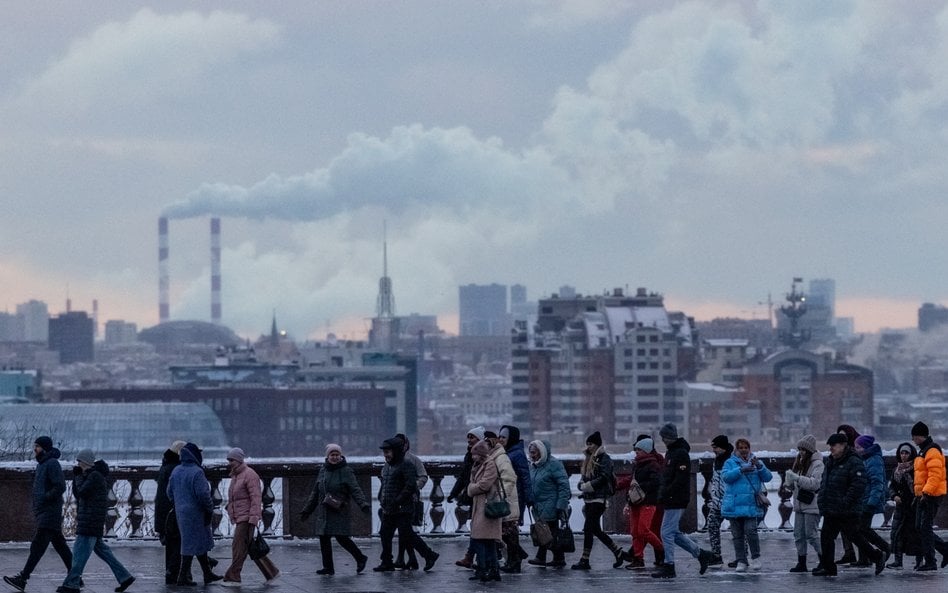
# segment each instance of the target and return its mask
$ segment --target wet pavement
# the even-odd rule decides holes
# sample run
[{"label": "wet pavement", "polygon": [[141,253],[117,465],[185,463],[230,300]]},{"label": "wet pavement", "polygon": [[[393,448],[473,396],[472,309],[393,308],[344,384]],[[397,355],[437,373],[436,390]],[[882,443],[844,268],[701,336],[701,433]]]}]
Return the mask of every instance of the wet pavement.
[{"label": "wet pavement", "polygon": [[[455,566],[454,561],[462,557],[467,546],[467,538],[459,536],[427,537],[426,541],[442,555],[432,572],[413,571],[377,574],[370,569],[377,564],[381,546],[378,538],[355,539],[356,543],[371,557],[366,572],[355,575],[355,562],[339,547],[334,548],[335,576],[321,576],[314,573],[321,567],[319,545],[315,540],[272,540],[270,556],[282,572],[270,587],[250,560],[245,564],[241,589],[226,588],[217,584],[206,587],[181,588],[165,585],[163,575],[163,548],[155,541],[119,541],[110,543],[116,555],[137,578],[129,592],[178,593],[208,589],[221,593],[226,591],[367,593],[371,592],[446,591],[492,591],[517,588],[564,593],[577,593],[602,589],[617,591],[630,587],[645,586],[668,591],[687,590],[705,593],[776,592],[810,589],[865,593],[891,593],[894,587],[906,587],[914,593],[942,593],[948,586],[948,569],[927,573],[887,570],[877,578],[870,569],[842,568],[838,577],[830,579],[786,572],[797,561],[791,533],[771,531],[762,534],[763,570],[759,573],[737,574],[732,571],[711,568],[705,576],[698,576],[698,563],[679,550],[676,580],[660,580],[649,578],[649,570],[631,571],[612,568],[612,555],[597,541],[591,557],[592,571],[532,567],[524,563],[523,574],[504,575],[501,582],[482,583],[467,580],[474,573]],[[27,584],[27,593],[54,593],[65,576],[59,559],[51,548]],[[116,584],[106,565],[93,555],[86,569],[84,593],[112,592]],[[0,573],[7,575],[17,574],[28,554],[28,543],[0,544]],[[211,555],[221,560],[217,571],[222,574],[229,563],[230,541],[221,540]],[[725,559],[733,558],[729,536],[722,533]],[[701,546],[707,546],[707,535],[698,533],[695,538]],[[628,547],[630,538],[620,536],[615,539],[624,547]],[[576,562],[579,552],[567,556],[568,565]],[[529,552],[534,550],[525,536],[522,543]],[[577,535],[577,548],[582,549],[582,539]],[[651,550],[646,552],[647,563],[651,562]],[[3,591],[14,591],[0,582]],[[199,578],[199,571],[195,565],[195,577]]]}]

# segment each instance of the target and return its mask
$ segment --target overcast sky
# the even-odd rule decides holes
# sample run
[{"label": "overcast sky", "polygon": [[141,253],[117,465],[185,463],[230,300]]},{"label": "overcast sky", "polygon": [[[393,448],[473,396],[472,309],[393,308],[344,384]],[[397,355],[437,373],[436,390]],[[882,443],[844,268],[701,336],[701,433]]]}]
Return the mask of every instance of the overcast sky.
[{"label": "overcast sky", "polygon": [[99,299],[101,320],[123,318],[147,327],[157,322],[157,218],[170,216],[172,318],[209,319],[209,216],[223,217],[223,321],[245,336],[268,331],[272,311],[295,337],[322,337],[328,329],[357,338],[374,311],[382,260],[382,224],[387,219],[389,264],[398,313],[438,314],[447,330],[456,332],[457,286],[469,283],[524,283],[532,300],[569,283],[585,293],[638,285],[664,293],[669,305],[705,320],[717,315],[766,316],[766,296],[783,297],[793,276],[836,278],[839,314],[855,316],[858,331],[914,325],[918,304],[948,300],[948,166],[948,4],[934,1],[894,2],[696,2],[592,0],[465,2],[63,2],[2,0],[0,12],[0,311],[35,297],[61,312],[68,291],[77,310]]}]

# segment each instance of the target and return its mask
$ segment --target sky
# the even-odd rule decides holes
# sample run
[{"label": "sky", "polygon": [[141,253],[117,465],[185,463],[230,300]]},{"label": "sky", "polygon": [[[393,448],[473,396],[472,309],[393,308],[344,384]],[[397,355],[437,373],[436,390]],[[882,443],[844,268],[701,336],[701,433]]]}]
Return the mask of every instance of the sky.
[{"label": "sky", "polygon": [[948,303],[948,202],[943,195],[948,175],[948,2],[917,2],[518,0],[471,2],[117,2],[0,2],[0,311],[32,298],[47,301],[53,313],[100,303],[100,320],[123,319],[148,327],[158,322],[157,219],[170,217],[171,316],[175,319],[210,319],[209,217],[222,217],[223,322],[245,336],[268,332],[272,314],[296,338],[320,338],[330,331],[356,339],[375,310],[385,224],[397,314],[438,314],[448,332],[456,332],[459,284],[522,283],[534,301],[568,283],[587,295],[622,286],[662,292],[669,307],[705,320],[720,315],[765,318],[769,294],[779,303],[794,277],[836,279],[838,315],[855,317],[857,331],[913,326],[921,302]]}]

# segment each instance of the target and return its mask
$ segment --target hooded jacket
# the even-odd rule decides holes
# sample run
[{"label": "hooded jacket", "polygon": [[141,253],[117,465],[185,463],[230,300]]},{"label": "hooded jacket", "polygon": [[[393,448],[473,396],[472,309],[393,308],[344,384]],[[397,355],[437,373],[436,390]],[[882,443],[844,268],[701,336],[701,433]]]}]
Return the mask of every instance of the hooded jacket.
[{"label": "hooded jacket", "polygon": [[[914,444],[908,442],[904,442],[899,445],[896,450],[896,460],[897,464],[889,483],[888,493],[890,500],[899,497],[902,505],[910,505],[914,500],[915,493],[914,484],[914,467],[915,461],[918,457]],[[910,450],[908,471],[898,472],[898,466],[900,458],[899,453],[904,447]]]},{"label": "hooded jacket", "polygon": [[756,493],[763,488],[763,484],[769,482],[772,478],[772,472],[762,463],[758,469],[743,459],[735,451],[725,463],[721,471],[721,479],[726,485],[721,507],[721,515],[726,518],[756,518],[759,514],[759,510],[756,500]]},{"label": "hooded jacket", "polygon": [[686,440],[680,437],[668,445],[665,461],[659,498],[659,502],[667,508],[672,509],[682,509],[687,508],[691,499],[690,468],[690,446]]},{"label": "hooded jacket", "polygon": [[853,450],[847,446],[839,459],[830,455],[826,458],[823,476],[818,498],[818,504],[821,515],[849,516],[854,518],[860,514],[867,483],[865,464]]},{"label": "hooded jacket", "polygon": [[214,504],[211,497],[210,486],[203,469],[194,453],[186,447],[180,451],[181,464],[174,468],[170,476],[167,493],[173,505],[181,537],[181,554],[194,556],[206,553],[214,547],[211,525]]},{"label": "hooded jacket", "polygon": [[108,465],[102,460],[98,460],[87,470],[76,472],[73,478],[73,494],[76,500],[77,511],[76,534],[83,536],[102,537],[109,505],[108,495],[109,489],[107,478],[110,471]]},{"label": "hooded jacket", "polygon": [[507,428],[508,434],[506,451],[517,478],[517,491],[520,514],[522,518],[526,506],[533,504],[532,482],[530,468],[530,463],[526,455],[519,428],[515,426],[505,425],[501,429]]},{"label": "hooded jacket", "polygon": [[[351,536],[351,509],[350,502],[354,502],[362,511],[367,513],[371,510],[371,506],[359,484],[352,469],[348,465],[344,457],[339,463],[333,464],[327,462],[322,465],[312,492],[302,510],[302,514],[307,517],[315,512],[316,518],[315,535]],[[334,509],[322,503],[328,493],[345,502],[340,509]]]},{"label": "hooded jacket", "polygon": [[887,492],[884,466],[881,448],[877,443],[873,443],[870,447],[866,448],[861,455],[866,469],[867,484],[862,501],[863,507],[861,512],[873,514],[883,513]]},{"label": "hooded jacket", "polygon": [[37,459],[37,465],[34,477],[32,492],[32,510],[37,528],[60,530],[62,526],[63,518],[64,493],[66,488],[65,479],[59,460],[61,453],[58,448],[54,447],[42,453]]},{"label": "hooded jacket", "polygon": [[945,495],[948,490],[948,484],[946,484],[946,473],[945,458],[939,445],[933,442],[930,436],[919,445],[919,456],[915,458],[914,473],[915,496],[927,495],[936,497]]},{"label": "hooded jacket", "polygon": [[518,487],[518,479],[508,455],[505,451],[504,447],[498,443],[491,448],[489,455],[489,459],[495,463],[498,473],[498,477],[503,488],[503,494],[506,498],[511,509],[511,513],[503,521],[512,521],[519,520],[520,516],[520,508]]},{"label": "hooded jacket", "polygon": [[549,441],[534,440],[529,445],[537,447],[540,452],[540,459],[532,463],[531,472],[535,520],[552,521],[557,519],[559,511],[564,511],[568,508],[570,497],[570,488],[568,476],[562,462],[551,455]]},{"label": "hooded jacket", "polygon": [[383,442],[392,452],[392,460],[385,463],[382,470],[379,501],[383,514],[389,515],[400,514],[412,514],[414,510],[414,499],[418,495],[417,482],[417,474],[413,463],[405,459],[405,454],[402,440],[394,438]]},{"label": "hooded jacket", "polygon": [[156,479],[157,485],[157,489],[155,495],[155,531],[161,536],[165,535],[167,520],[169,514],[172,508],[171,502],[167,494],[167,488],[171,473],[176,466],[180,465],[180,456],[171,449],[167,449],[163,454],[162,463]]}]

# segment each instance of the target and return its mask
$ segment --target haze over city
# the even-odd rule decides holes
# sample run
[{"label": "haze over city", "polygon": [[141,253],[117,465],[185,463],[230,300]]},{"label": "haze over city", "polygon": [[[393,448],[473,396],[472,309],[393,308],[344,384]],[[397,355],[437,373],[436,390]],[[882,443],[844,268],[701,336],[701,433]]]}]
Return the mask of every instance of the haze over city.
[{"label": "haze over city", "polygon": [[779,302],[792,276],[836,279],[838,316],[854,317],[857,331],[913,326],[921,302],[946,303],[945,171],[948,3],[573,1],[472,3],[400,2],[320,3],[184,2],[4,3],[0,10],[0,192],[4,196],[0,230],[0,309],[37,297],[62,310],[68,293],[79,310],[99,300],[102,317],[152,325],[158,322],[157,218],[170,217],[171,318],[209,319],[208,217],[222,218],[223,322],[245,336],[267,330],[273,310],[296,337],[365,333],[382,271],[382,224],[387,220],[389,268],[399,313],[437,314],[444,329],[456,329],[458,286],[469,283],[523,283],[534,300],[567,283],[588,294],[627,285],[662,292],[669,306],[702,320],[724,315],[766,318],[768,293]]}]

